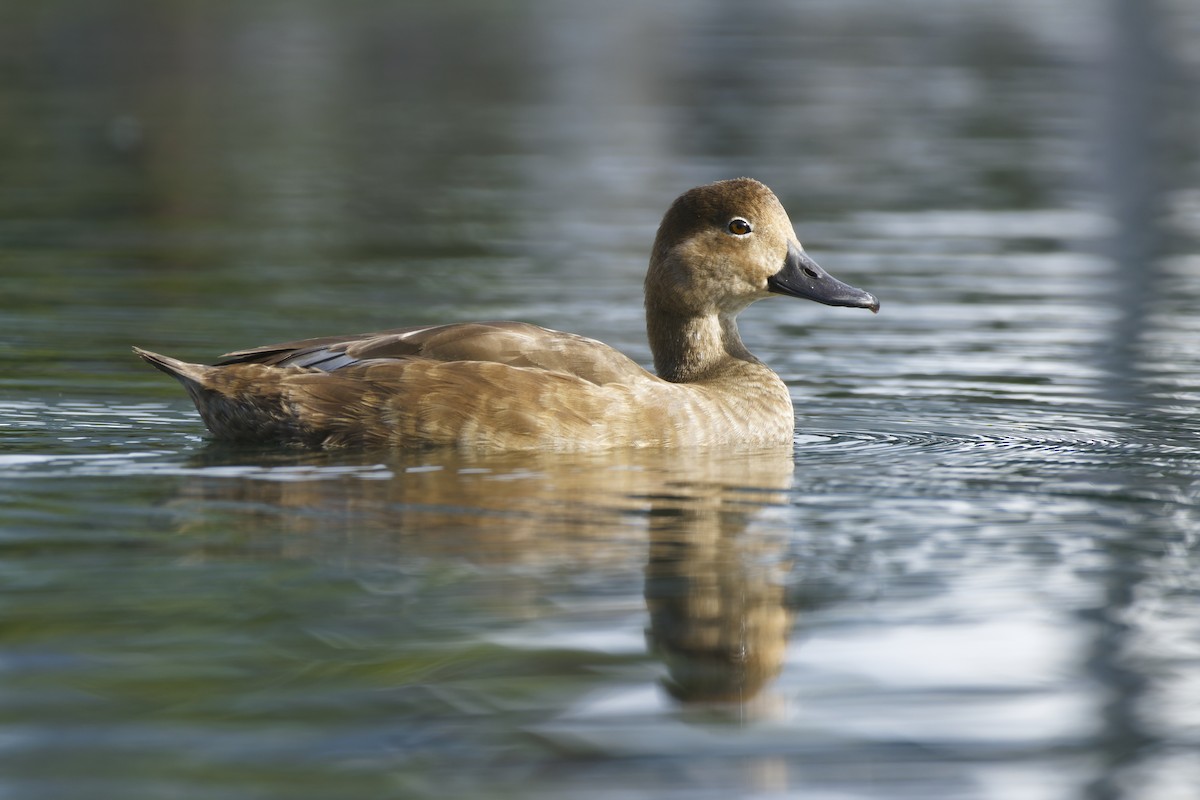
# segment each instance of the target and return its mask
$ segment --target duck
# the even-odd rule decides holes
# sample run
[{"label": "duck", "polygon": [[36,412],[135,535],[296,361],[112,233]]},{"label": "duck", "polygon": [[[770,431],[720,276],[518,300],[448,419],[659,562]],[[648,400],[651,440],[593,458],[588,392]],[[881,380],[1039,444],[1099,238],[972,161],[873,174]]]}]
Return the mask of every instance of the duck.
[{"label": "duck", "polygon": [[611,449],[727,446],[768,447],[792,443],[796,424],[790,392],[781,378],[744,346],[736,322],[739,314],[758,300],[780,296],[806,299],[831,306],[880,310],[876,296],[835,279],[806,253],[781,202],[765,184],[750,178],[735,178],[688,189],[670,205],[657,229],[643,286],[646,329],[654,364],[653,373],[612,347],[591,338],[516,321],[465,322],[401,328],[357,335],[312,338],[230,352],[212,365],[189,363],[134,346],[136,356],[182,383],[214,439],[228,442],[319,448],[359,448],[586,451]]}]

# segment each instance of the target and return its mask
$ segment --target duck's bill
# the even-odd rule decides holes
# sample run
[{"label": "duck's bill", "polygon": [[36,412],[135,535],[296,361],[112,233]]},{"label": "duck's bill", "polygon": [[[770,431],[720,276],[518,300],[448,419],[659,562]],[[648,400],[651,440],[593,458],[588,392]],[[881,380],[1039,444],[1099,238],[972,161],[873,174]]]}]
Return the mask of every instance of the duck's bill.
[{"label": "duck's bill", "polygon": [[767,279],[769,292],[808,299],[827,305],[870,309],[875,314],[879,309],[879,302],[872,294],[839,281],[830,275],[794,243],[790,243],[787,256],[781,271]]}]

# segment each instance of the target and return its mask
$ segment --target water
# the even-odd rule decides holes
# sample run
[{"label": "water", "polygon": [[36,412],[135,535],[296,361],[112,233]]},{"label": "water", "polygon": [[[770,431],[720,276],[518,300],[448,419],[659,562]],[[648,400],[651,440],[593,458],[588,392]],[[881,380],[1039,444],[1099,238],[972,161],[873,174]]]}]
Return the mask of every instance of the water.
[{"label": "water", "polygon": [[[734,10],[700,3],[358,4],[60,3],[0,9],[0,571],[0,793],[13,797],[433,797],[1192,798],[1200,781],[1200,443],[1200,303],[1197,13],[1189,3],[766,2]],[[649,452],[582,456],[284,452],[213,445],[179,387],[131,357],[130,343],[197,360],[267,341],[439,321],[513,317],[598,337],[646,363],[639,285],[653,231],[667,203],[689,185],[749,173],[775,187],[811,253],[834,274],[879,296],[880,316],[776,298],[743,315],[743,338],[789,382],[798,411],[795,445],[778,452]]]}]

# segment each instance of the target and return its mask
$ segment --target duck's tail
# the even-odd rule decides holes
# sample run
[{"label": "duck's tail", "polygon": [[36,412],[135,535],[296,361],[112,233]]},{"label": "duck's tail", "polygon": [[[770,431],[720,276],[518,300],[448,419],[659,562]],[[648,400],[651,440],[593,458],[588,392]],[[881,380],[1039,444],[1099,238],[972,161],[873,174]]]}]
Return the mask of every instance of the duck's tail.
[{"label": "duck's tail", "polygon": [[159,370],[179,380],[191,394],[204,388],[205,376],[213,368],[202,365],[190,363],[156,353],[135,346],[131,349],[142,359]]},{"label": "duck's tail", "polygon": [[206,424],[215,433],[222,434],[214,424],[211,411],[215,405],[219,405],[224,393],[215,387],[211,379],[212,367],[183,361],[134,346],[133,351],[142,359],[159,370],[177,379],[186,390]]},{"label": "duck's tail", "polygon": [[282,395],[280,376],[289,371],[255,364],[217,367],[186,362],[133,346],[133,351],[147,363],[178,380],[187,391],[206,425],[216,438],[228,441],[247,442],[278,442],[309,445],[316,435],[308,430]]}]

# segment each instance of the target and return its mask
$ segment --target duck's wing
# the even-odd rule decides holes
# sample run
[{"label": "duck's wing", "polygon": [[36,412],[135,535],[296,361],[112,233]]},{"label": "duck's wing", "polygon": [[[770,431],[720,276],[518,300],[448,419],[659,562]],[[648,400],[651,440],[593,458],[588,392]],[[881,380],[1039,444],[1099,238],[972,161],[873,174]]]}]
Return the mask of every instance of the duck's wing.
[{"label": "duck's wing", "polygon": [[250,363],[280,367],[297,366],[332,372],[369,361],[419,359],[443,362],[488,362],[547,370],[575,376],[598,385],[648,378],[649,373],[625,355],[598,341],[525,323],[503,321],[453,324],[404,328],[353,336],[316,338],[259,347],[225,354],[217,366]]}]

